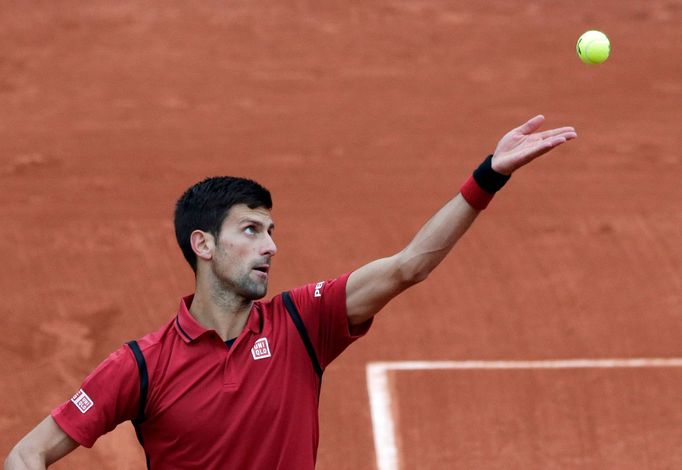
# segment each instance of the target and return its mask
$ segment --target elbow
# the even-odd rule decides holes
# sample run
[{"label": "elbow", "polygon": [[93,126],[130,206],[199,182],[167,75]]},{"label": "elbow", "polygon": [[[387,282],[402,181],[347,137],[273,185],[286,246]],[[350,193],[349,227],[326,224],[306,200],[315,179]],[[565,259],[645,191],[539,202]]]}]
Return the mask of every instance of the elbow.
[{"label": "elbow", "polygon": [[405,289],[422,282],[427,279],[432,270],[424,266],[417,266],[406,262],[405,264],[401,265],[400,274],[400,279],[403,289]]},{"label": "elbow", "polygon": [[3,463],[3,470],[10,470],[14,469],[21,468],[19,465],[23,460],[18,449],[16,445],[9,453],[5,459]]},{"label": "elbow", "polygon": [[10,452],[7,456],[4,462],[3,467],[4,470],[42,469],[48,468],[44,461],[41,462],[40,455],[29,451],[22,446],[20,441]]},{"label": "elbow", "polygon": [[10,470],[22,468],[20,465],[21,463],[26,469],[26,465],[24,464],[19,451],[16,446],[9,452],[3,463],[3,470]]},{"label": "elbow", "polygon": [[389,291],[393,292],[393,296],[417,284],[426,280],[433,268],[429,263],[425,263],[423,258],[413,256],[409,251],[404,250],[388,258],[382,259],[383,267],[382,273],[386,282],[390,283]]},{"label": "elbow", "polygon": [[431,273],[441,261],[444,255],[440,255],[441,251],[435,251],[424,253],[414,253],[409,248],[402,251],[396,256],[399,275],[402,283],[407,287],[420,283],[426,280]]},{"label": "elbow", "polygon": [[409,279],[409,285],[411,286],[420,283],[424,281],[429,277],[430,271],[424,270],[414,272]]}]

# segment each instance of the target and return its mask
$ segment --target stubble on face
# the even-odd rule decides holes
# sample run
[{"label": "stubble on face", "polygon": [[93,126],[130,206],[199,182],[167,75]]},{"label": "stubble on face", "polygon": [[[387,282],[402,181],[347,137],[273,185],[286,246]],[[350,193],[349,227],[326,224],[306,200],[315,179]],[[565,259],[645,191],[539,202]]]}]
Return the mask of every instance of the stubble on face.
[{"label": "stubble on face", "polygon": [[244,233],[244,228],[253,224],[271,228],[270,212],[266,209],[250,209],[245,206],[235,206],[224,223],[219,236],[216,240],[216,251],[211,267],[216,284],[215,288],[225,294],[229,293],[248,301],[258,300],[266,296],[268,285],[268,273],[271,263],[271,257],[275,254],[262,253],[260,249],[261,243],[257,237],[252,239]]},{"label": "stubble on face", "polygon": [[228,277],[223,276],[216,264],[213,264],[213,270],[215,278],[220,284],[220,290],[226,292],[230,292],[249,301],[261,299],[266,295],[268,284],[267,279],[261,280],[252,279],[251,269],[247,267],[248,271],[236,276]]}]

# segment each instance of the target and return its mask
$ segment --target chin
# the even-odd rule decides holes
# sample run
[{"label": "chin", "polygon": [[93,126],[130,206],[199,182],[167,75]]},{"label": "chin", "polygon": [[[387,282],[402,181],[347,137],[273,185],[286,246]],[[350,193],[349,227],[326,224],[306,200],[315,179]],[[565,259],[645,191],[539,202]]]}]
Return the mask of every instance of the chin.
[{"label": "chin", "polygon": [[257,293],[251,297],[251,300],[259,300],[265,297],[267,293],[267,291],[265,291],[261,293]]},{"label": "chin", "polygon": [[267,294],[268,284],[266,279],[260,279],[256,280],[246,277],[231,285],[233,292],[250,301],[262,299]]},{"label": "chin", "polygon": [[249,300],[257,300],[261,299],[265,297],[267,293],[267,286],[261,287],[263,288],[250,289],[247,291],[246,296]]}]

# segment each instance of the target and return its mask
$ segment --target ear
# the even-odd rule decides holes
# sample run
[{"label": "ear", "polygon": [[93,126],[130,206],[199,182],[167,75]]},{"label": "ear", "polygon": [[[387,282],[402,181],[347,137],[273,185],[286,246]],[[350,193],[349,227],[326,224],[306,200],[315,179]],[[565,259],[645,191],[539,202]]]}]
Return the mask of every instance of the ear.
[{"label": "ear", "polygon": [[200,230],[196,230],[191,233],[190,238],[191,246],[198,259],[202,259],[208,261],[212,259],[215,247],[215,241],[213,236],[209,233]]}]

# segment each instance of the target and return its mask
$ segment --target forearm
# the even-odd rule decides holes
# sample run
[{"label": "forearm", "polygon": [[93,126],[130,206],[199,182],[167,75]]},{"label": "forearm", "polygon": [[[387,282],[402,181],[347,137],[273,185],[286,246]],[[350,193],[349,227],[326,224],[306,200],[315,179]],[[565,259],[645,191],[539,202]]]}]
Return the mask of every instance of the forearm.
[{"label": "forearm", "polygon": [[470,205],[460,193],[448,202],[425,223],[405,248],[395,255],[373,261],[352,272],[347,282],[346,291],[347,314],[351,325],[357,325],[366,321],[377,313],[394,297],[411,286],[425,279],[432,270],[444,259],[464,233],[469,229],[479,212]]},{"label": "forearm", "polygon": [[410,243],[398,256],[401,277],[408,282],[418,282],[426,278],[431,271],[441,262],[471,225],[480,211],[485,209],[494,196],[506,183],[514,171],[559,145],[578,136],[572,127],[563,127],[539,133],[534,133],[544,121],[543,115],[539,115],[507,133],[499,142],[494,153],[484,160],[462,187],[459,194],[450,201],[425,224]]},{"label": "forearm", "polygon": [[408,283],[415,283],[424,280],[447,255],[453,248],[457,242],[471,226],[479,213],[459,194],[441,208],[417,233],[408,245],[397,255],[400,265],[401,277]]},{"label": "forearm", "polygon": [[514,171],[559,145],[578,136],[573,127],[563,127],[541,132],[536,132],[544,120],[544,116],[538,115],[508,133],[499,141],[494,154],[485,159],[460,189],[460,193],[442,207],[417,233],[408,245],[397,254],[371,262],[354,271],[348,279],[346,289],[347,314],[352,325],[360,324],[373,316],[393,298],[412,285],[425,279],[448,254],[472,224],[478,215],[491,201],[496,192],[500,190]]},{"label": "forearm", "polygon": [[4,463],[4,470],[43,470],[76,448],[79,444],[72,439],[59,427],[51,416],[47,416],[43,421],[20,440],[10,453]]}]

